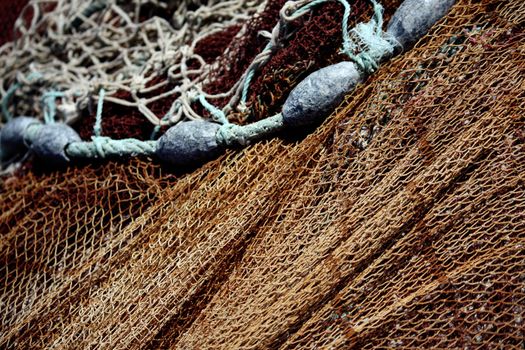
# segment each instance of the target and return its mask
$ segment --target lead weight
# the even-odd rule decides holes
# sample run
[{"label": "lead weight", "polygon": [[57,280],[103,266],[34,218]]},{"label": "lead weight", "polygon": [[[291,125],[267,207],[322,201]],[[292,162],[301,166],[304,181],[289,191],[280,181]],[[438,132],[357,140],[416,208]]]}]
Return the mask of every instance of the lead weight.
[{"label": "lead weight", "polygon": [[48,124],[40,126],[30,135],[31,149],[36,156],[42,160],[48,162],[52,165],[57,166],[61,166],[67,164],[70,160],[65,150],[68,145],[75,142],[81,142],[81,139],[75,130],[63,123],[58,123],[54,124]]},{"label": "lead weight", "polygon": [[0,140],[1,158],[5,160],[9,159],[18,154],[20,154],[26,151],[27,147],[24,141],[25,132],[30,125],[41,124],[41,122],[35,118],[22,116],[14,118],[5,124],[0,131]]},{"label": "lead weight", "polygon": [[285,125],[294,127],[311,125],[321,120],[337,106],[348,92],[356,87],[364,78],[364,73],[357,69],[356,65],[352,62],[345,61],[323,68],[312,73],[302,81],[292,90],[284,104],[282,112]]},{"label": "lead weight", "polygon": [[221,125],[203,120],[192,120],[194,121],[181,122],[168,129],[164,135],[160,137],[157,143],[156,155],[163,161],[172,165],[179,166],[189,166],[200,165],[218,156],[223,151],[223,147],[217,143],[217,133]]},{"label": "lead weight", "polygon": [[412,44],[428,32],[431,27],[447,13],[454,4],[456,0],[405,0],[396,11],[389,23],[387,29],[387,33],[395,37],[399,44],[404,48]]}]

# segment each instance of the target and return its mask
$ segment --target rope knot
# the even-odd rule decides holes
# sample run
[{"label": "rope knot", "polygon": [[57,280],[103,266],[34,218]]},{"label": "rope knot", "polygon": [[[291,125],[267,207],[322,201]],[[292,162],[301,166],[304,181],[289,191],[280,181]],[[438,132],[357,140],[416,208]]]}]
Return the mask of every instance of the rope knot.
[{"label": "rope knot", "polygon": [[374,14],[372,19],[368,22],[364,23],[359,23],[353,30],[347,31],[345,23],[343,29],[343,49],[340,51],[345,54],[364,72],[368,74],[374,73],[378,68],[381,61],[387,57],[392,55],[397,43],[394,37],[382,30],[383,22],[383,8],[376,0],[371,0],[374,8]]},{"label": "rope knot", "polygon": [[228,147],[239,145],[244,146],[248,142],[242,134],[241,129],[242,127],[238,125],[229,123],[231,124],[225,124],[220,127],[217,132],[217,139],[218,143],[224,145]]},{"label": "rope knot", "polygon": [[102,158],[102,159],[106,157],[106,153],[105,148],[111,141],[111,138],[107,137],[99,136],[92,136],[91,138],[93,143],[97,158]]}]

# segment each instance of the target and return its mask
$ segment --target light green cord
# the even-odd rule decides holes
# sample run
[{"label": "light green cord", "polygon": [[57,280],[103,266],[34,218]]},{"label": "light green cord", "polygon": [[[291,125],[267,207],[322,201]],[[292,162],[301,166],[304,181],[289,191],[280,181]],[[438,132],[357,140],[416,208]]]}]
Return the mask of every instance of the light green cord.
[{"label": "light green cord", "polygon": [[[257,70],[260,69],[260,65],[253,67],[247,72],[247,75],[243,85],[243,88],[241,98],[241,104],[246,104],[248,98],[248,94],[251,82]],[[351,12],[351,7],[349,3],[345,0],[337,0],[342,4],[344,8],[343,23],[343,43],[350,39],[348,32],[348,22]],[[306,5],[301,7],[293,12],[293,17],[299,17],[305,14],[310,11],[315,7],[321,4],[329,2],[334,0],[315,0]],[[263,51],[267,51],[271,52],[274,48],[271,40],[266,46]]]},{"label": "light green cord", "polygon": [[[373,6],[374,12],[373,19],[367,23],[360,23],[354,29],[349,31],[348,24],[351,13],[351,7],[347,0],[336,0],[343,5],[344,10],[342,24],[343,47],[341,52],[345,54],[358,65],[361,70],[368,74],[375,72],[379,66],[379,62],[387,55],[392,54],[396,45],[395,39],[383,32],[383,7],[375,0],[369,0]],[[256,71],[261,67],[257,66],[249,70],[243,85],[241,100],[241,104],[246,104],[250,85]],[[304,15],[318,5],[329,2],[334,0],[316,0],[296,10],[292,15],[296,17]],[[357,43],[352,39],[352,35],[356,37],[366,49],[361,50]],[[264,51],[270,51],[274,49],[271,40],[264,49]],[[358,55],[357,51],[361,51]]]},{"label": "light green cord", "polygon": [[43,110],[44,114],[44,119],[45,123],[50,124],[54,123],[56,114],[56,99],[64,96],[63,93],[56,91],[52,90],[43,94],[41,100],[44,106]]},{"label": "light green cord", "polygon": [[268,135],[279,131],[284,128],[284,120],[282,115],[280,113],[271,117],[263,119],[254,123],[242,126],[231,124],[224,124],[219,130],[217,134],[217,142],[225,146],[232,146],[239,145],[243,146],[262,138]]},{"label": "light green cord", "polygon": [[205,109],[209,111],[216,120],[222,124],[229,124],[229,122],[224,112],[208,102],[205,97],[205,96],[201,94],[198,99]]},{"label": "light green cord", "polygon": [[9,103],[17,90],[22,86],[18,83],[15,83],[10,86],[6,93],[6,94],[2,100],[2,113],[6,120],[7,121],[9,121],[13,119],[13,117],[11,113],[8,108]]},{"label": "light green cord", "polygon": [[66,154],[72,158],[95,158],[118,157],[146,155],[154,155],[156,149],[157,141],[143,141],[135,139],[126,139],[116,140],[106,137],[100,137],[94,136],[92,138],[92,142],[77,142],[69,144],[66,149]]},{"label": "light green cord", "polygon": [[[374,14],[372,19],[366,23],[360,23],[353,29],[349,32],[345,30],[346,26],[343,27],[343,46],[342,53],[346,54],[364,73],[371,74],[377,70],[381,61],[387,56],[392,55],[397,44],[396,39],[382,30],[383,24],[383,7],[375,0],[369,0],[372,4],[374,8]],[[360,42],[356,43],[351,37],[355,37]]]}]

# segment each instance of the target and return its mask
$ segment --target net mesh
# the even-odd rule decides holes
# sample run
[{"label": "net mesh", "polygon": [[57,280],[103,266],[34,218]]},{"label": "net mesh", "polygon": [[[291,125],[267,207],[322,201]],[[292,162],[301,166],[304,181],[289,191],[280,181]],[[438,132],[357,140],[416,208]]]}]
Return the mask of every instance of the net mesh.
[{"label": "net mesh", "polygon": [[[176,348],[180,349],[261,348],[470,348],[523,348],[525,307],[525,196],[524,41],[525,6],[522,1],[459,0],[447,17],[411,50],[390,62],[348,96],[327,121],[313,133],[300,140],[273,139],[230,153],[189,174],[173,174],[147,159],[89,165],[47,174],[29,170],[3,179],[0,212],[2,267],[0,348]],[[282,82],[266,71],[259,80]],[[288,70],[281,73],[292,81],[293,72]],[[389,12],[399,3],[386,3]]]}]

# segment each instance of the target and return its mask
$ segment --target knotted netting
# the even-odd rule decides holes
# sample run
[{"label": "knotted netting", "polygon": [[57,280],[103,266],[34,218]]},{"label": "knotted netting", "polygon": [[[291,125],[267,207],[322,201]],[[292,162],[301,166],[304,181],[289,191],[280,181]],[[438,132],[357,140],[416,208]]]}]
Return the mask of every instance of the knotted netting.
[{"label": "knotted netting", "polygon": [[[2,265],[0,348],[175,348],[179,349],[332,348],[440,348],[519,349],[524,347],[525,285],[525,120],[523,116],[525,83],[525,5],[519,0],[459,0],[448,15],[411,49],[385,65],[351,93],[321,126],[308,135],[280,137],[230,152],[190,173],[178,174],[147,158],[74,166],[54,172],[27,164],[2,180],[0,222]],[[239,122],[263,118],[279,109],[290,90],[308,72],[343,59],[339,52],[342,9],[337,3],[326,3],[301,20],[289,41],[255,76],[246,106],[249,111],[236,114]],[[209,74],[218,79],[203,88],[216,94],[233,85],[269,40],[257,32],[271,29],[284,2],[269,0],[253,19],[242,20],[203,40],[210,62],[219,62]],[[148,137],[154,127],[138,110],[106,102],[102,129],[113,137]],[[96,117],[88,110],[74,126],[89,138]],[[371,15],[366,1],[354,1],[352,25]],[[383,1],[387,18],[402,1]],[[171,100],[158,100],[158,116],[169,109]]]}]

